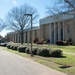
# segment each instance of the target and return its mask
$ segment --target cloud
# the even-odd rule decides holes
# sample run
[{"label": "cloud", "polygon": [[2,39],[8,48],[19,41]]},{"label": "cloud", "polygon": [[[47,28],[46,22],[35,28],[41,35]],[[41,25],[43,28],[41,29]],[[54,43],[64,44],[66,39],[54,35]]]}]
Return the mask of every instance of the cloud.
[{"label": "cloud", "polygon": [[13,4],[16,5],[16,0],[13,0]]}]

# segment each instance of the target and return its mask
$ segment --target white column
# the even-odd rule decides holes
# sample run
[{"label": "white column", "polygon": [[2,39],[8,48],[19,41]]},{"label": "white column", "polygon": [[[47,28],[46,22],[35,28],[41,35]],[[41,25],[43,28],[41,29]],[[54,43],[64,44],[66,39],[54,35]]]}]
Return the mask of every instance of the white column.
[{"label": "white column", "polygon": [[19,32],[18,34],[18,44],[20,39],[19,36]]},{"label": "white column", "polygon": [[24,32],[24,43],[26,43],[26,32]]},{"label": "white column", "polygon": [[52,27],[50,23],[50,43],[52,43]]},{"label": "white column", "polygon": [[16,34],[16,42],[17,44],[18,37],[17,36],[17,32]]},{"label": "white column", "polygon": [[13,37],[13,43],[14,41],[14,34],[11,35],[13,35],[12,39]]},{"label": "white column", "polygon": [[18,42],[18,38],[19,40],[18,32],[17,34],[17,44]]},{"label": "white column", "polygon": [[58,24],[58,40],[61,40],[61,26],[59,21]]},{"label": "white column", "polygon": [[14,37],[14,43],[15,41],[15,33],[13,33]]},{"label": "white column", "polygon": [[26,31],[24,34],[24,40],[26,44]]},{"label": "white column", "polygon": [[56,42],[56,36],[57,38],[56,33],[56,24],[54,22],[54,45]]},{"label": "white column", "polygon": [[64,32],[65,34],[65,28],[64,30],[65,24],[63,20],[62,24],[63,22],[63,42],[65,38]]},{"label": "white column", "polygon": [[20,33],[18,33],[19,39],[19,44],[20,42]]},{"label": "white column", "polygon": [[25,32],[23,32],[23,41],[25,44]]},{"label": "white column", "polygon": [[16,32],[15,34],[15,44],[16,42]]}]

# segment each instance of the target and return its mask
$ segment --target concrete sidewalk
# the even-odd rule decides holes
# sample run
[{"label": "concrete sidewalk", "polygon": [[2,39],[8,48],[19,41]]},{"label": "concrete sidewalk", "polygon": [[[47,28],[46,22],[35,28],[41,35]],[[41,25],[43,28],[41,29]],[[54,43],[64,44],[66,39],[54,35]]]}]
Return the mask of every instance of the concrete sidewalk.
[{"label": "concrete sidewalk", "polygon": [[64,52],[62,53],[68,54],[75,55],[75,53],[71,52]]},{"label": "concrete sidewalk", "polygon": [[20,56],[6,51],[4,50],[0,50],[0,75],[67,75],[67,74],[60,72],[56,70],[52,69],[40,64],[35,62],[31,60]]}]

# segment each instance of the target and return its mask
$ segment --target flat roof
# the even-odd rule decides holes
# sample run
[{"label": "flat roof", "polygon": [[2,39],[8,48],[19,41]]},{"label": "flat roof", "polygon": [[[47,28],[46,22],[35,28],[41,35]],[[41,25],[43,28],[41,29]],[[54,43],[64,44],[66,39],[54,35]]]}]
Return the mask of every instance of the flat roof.
[{"label": "flat roof", "polygon": [[74,14],[73,16],[72,13],[75,13],[75,11],[73,11],[69,12],[67,15],[67,13],[63,14],[65,13],[58,14],[51,16],[46,17],[42,19],[40,19],[40,25],[52,23],[64,20],[70,19],[74,18]]}]

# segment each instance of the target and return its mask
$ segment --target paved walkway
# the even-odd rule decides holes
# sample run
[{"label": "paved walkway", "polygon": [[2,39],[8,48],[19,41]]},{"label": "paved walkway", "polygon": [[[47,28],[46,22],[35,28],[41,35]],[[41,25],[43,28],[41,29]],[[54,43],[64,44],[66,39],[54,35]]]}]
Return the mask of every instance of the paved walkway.
[{"label": "paved walkway", "polygon": [[75,53],[69,52],[64,52],[62,53],[69,54],[75,55]]},{"label": "paved walkway", "polygon": [[67,75],[67,74],[60,72],[56,70],[52,69],[40,64],[35,62],[31,60],[20,56],[13,53],[8,52],[4,50],[0,50],[0,75]]}]

